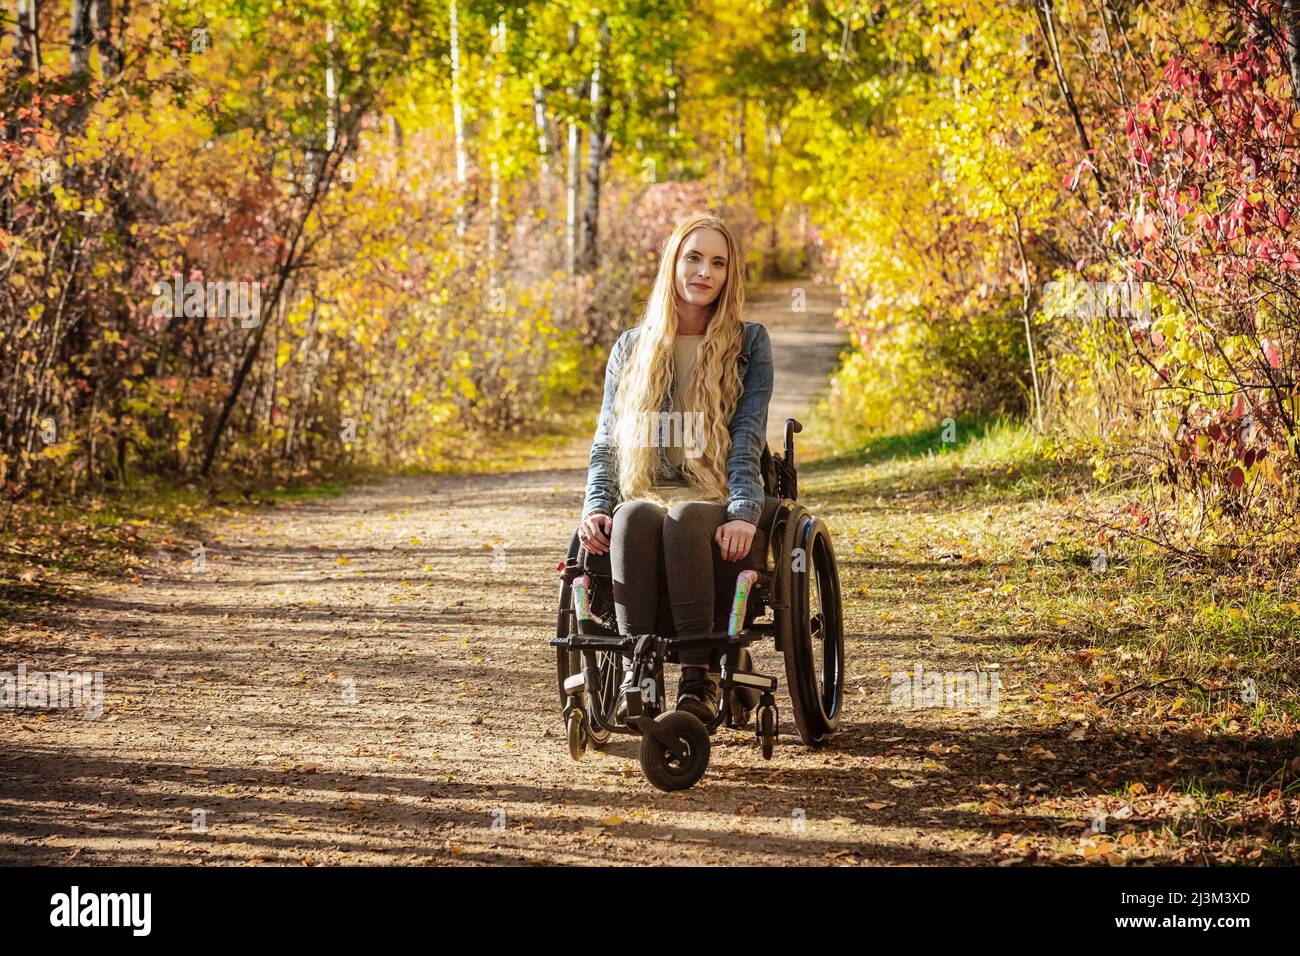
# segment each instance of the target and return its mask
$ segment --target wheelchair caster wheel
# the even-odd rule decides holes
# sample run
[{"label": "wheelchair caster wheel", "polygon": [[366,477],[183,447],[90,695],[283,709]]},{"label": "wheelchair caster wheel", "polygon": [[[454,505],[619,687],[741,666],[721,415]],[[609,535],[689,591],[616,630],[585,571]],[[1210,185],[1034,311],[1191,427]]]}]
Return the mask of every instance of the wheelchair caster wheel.
[{"label": "wheelchair caster wheel", "polygon": [[776,713],[774,707],[764,706],[759,710],[757,733],[760,743],[762,756],[766,760],[770,760],[773,755],[777,732]]},{"label": "wheelchair caster wheel", "polygon": [[701,778],[706,770],[710,754],[710,740],[707,728],[695,715],[682,711],[672,711],[660,715],[654,722],[676,737],[685,750],[684,756],[679,757],[669,752],[662,743],[649,734],[643,734],[640,749],[640,761],[645,776],[654,787],[668,792],[689,788]]},{"label": "wheelchair caster wheel", "polygon": [[585,713],[579,706],[570,711],[567,720],[567,737],[570,755],[575,761],[582,760],[585,755],[589,741],[586,725],[586,718]]}]

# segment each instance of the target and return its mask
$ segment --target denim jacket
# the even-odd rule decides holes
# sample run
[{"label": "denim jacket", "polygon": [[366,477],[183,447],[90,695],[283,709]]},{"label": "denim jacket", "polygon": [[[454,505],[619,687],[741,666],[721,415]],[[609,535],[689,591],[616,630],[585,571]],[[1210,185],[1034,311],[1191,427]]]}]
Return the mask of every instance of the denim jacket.
[{"label": "denim jacket", "polygon": [[[728,520],[741,519],[757,524],[765,500],[760,464],[767,428],[768,406],[773,390],[773,358],[769,333],[762,324],[742,320],[743,332],[742,346],[737,362],[743,385],[729,428],[732,443],[727,462]],[[623,369],[640,326],[625,331],[615,343],[608,359],[602,404],[590,454],[588,482],[583,511],[583,518],[594,512],[612,513],[621,496],[617,478],[617,456],[614,442],[615,398]],[[666,449],[660,446],[658,482],[680,481],[680,472],[668,462]],[[661,413],[671,411],[673,389],[669,386],[661,405]]]}]

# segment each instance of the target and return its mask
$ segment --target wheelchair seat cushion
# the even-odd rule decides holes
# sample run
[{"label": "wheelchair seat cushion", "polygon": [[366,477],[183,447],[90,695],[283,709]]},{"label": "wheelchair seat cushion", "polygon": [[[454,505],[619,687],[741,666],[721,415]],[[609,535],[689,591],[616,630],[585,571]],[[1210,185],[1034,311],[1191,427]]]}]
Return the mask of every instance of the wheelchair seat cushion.
[{"label": "wheelchair seat cushion", "polygon": [[[715,544],[714,576],[716,580],[734,583],[736,576],[741,570],[750,569],[760,571],[766,571],[767,545],[767,531],[781,499],[766,495],[763,510],[748,553],[739,561],[725,561],[718,557]],[[608,576],[612,574],[609,553],[595,554],[583,549],[583,567],[592,573]]]},{"label": "wheelchair seat cushion", "polygon": [[[738,562],[723,561],[717,555],[717,545],[714,545],[714,570],[715,588],[714,629],[720,631],[726,628],[737,575],[745,569],[767,572],[767,533],[780,501],[778,497],[766,496],[764,506],[749,552]],[[659,604],[656,616],[656,632],[665,637],[673,636],[675,632],[665,581],[661,580]],[[588,572],[608,579],[612,578],[610,554],[594,554],[582,549],[582,565]],[[788,560],[777,557],[778,561]]]}]

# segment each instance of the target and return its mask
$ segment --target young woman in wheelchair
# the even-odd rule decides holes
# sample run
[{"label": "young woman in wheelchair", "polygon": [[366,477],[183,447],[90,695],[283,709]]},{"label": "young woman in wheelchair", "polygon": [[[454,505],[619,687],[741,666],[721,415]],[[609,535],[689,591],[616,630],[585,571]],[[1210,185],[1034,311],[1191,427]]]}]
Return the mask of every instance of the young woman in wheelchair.
[{"label": "young woman in wheelchair", "polygon": [[[683,219],[668,239],[642,321],[617,339],[608,360],[602,405],[591,451],[587,488],[578,538],[589,554],[609,554],[618,629],[623,635],[663,633],[666,613],[678,638],[715,634],[732,594],[715,583],[717,570],[731,565],[731,583],[748,556],[764,512],[765,492],[760,466],[773,383],[772,345],[765,326],[743,320],[744,297],[740,256],[734,237],[720,219],[700,214]],[[683,651],[677,708],[694,714],[706,723],[718,716],[718,686],[709,671],[713,653],[706,647]]]}]

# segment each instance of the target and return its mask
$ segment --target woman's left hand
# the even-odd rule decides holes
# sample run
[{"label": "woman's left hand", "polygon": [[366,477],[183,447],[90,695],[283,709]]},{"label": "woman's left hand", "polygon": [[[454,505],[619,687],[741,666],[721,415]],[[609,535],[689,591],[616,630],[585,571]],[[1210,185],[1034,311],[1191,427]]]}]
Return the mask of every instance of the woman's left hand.
[{"label": "woman's left hand", "polygon": [[724,560],[733,562],[741,560],[748,554],[756,529],[756,525],[742,519],[734,519],[719,526],[715,535],[715,540],[718,544]]}]

